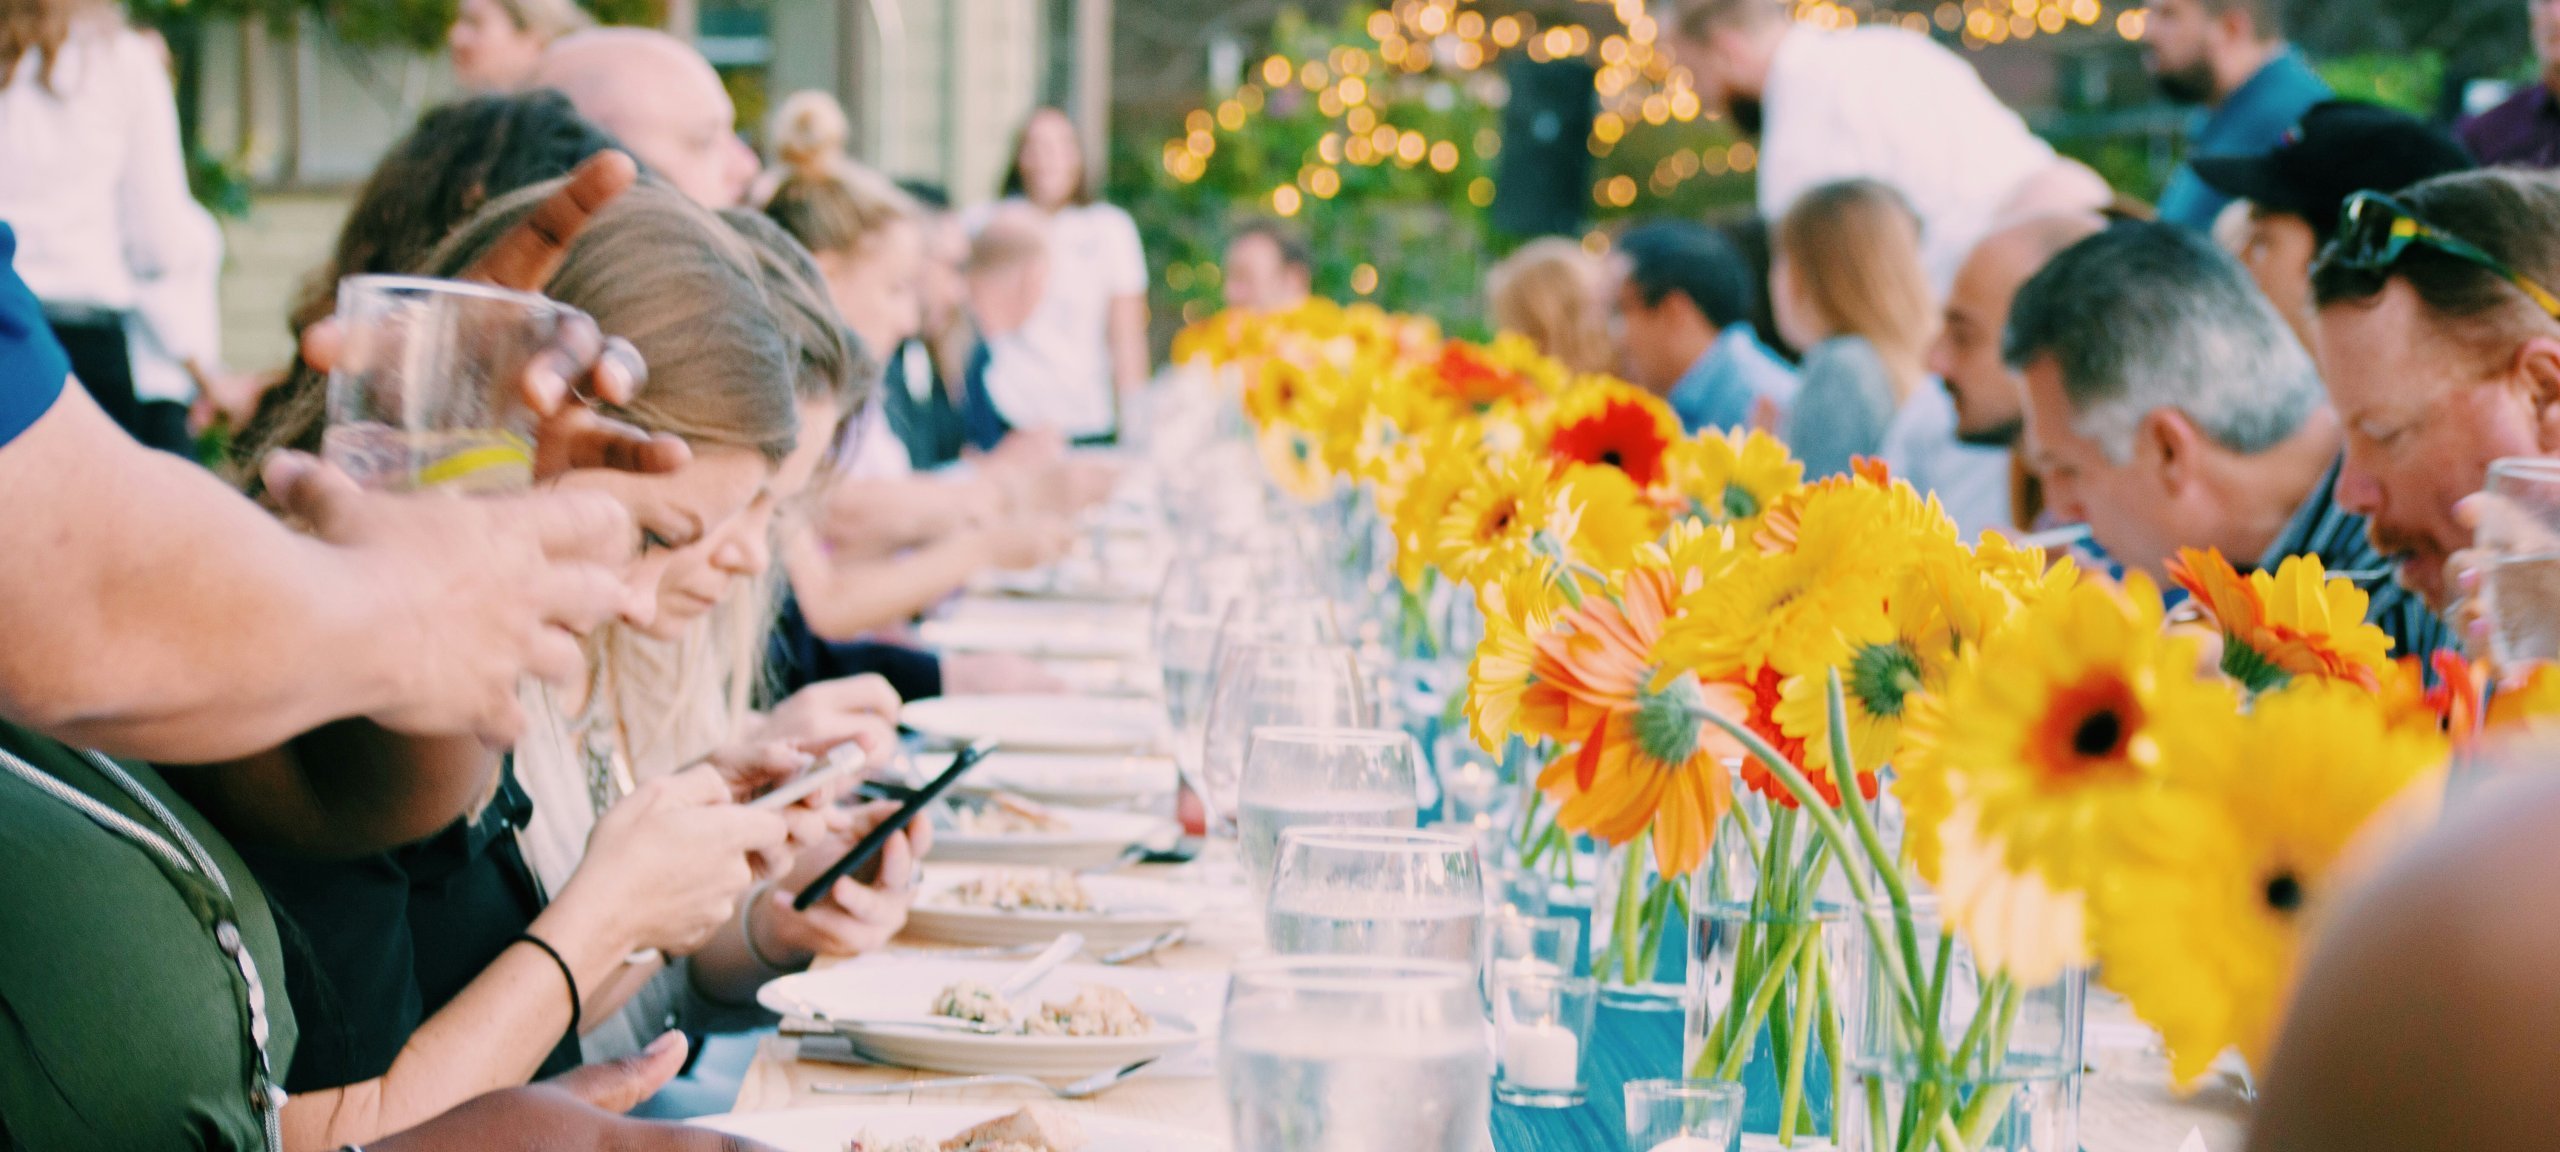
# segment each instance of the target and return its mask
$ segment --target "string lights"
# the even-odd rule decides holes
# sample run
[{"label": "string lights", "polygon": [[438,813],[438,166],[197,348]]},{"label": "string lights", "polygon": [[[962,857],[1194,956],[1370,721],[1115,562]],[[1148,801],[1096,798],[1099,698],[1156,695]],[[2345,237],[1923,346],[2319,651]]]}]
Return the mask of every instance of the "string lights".
[{"label": "string lights", "polygon": [[[1461,166],[1463,148],[1488,161],[1499,152],[1498,135],[1483,129],[1470,141],[1437,138],[1386,118],[1404,87],[1427,76],[1464,80],[1516,53],[1536,63],[1579,59],[1591,65],[1600,106],[1586,143],[1593,156],[1606,158],[1633,130],[1714,119],[1664,43],[1644,0],[1578,0],[1590,17],[1543,25],[1529,12],[1488,15],[1469,0],[1398,0],[1372,10],[1360,24],[1371,45],[1336,46],[1320,58],[1265,57],[1230,96],[1186,116],[1183,134],[1164,143],[1160,163],[1173,179],[1187,185],[1206,177],[1221,134],[1239,134],[1285,89],[1336,123],[1292,174],[1260,196],[1268,211],[1294,217],[1312,200],[1328,200],[1342,192],[1344,166],[1392,165],[1453,173]],[[1917,33],[1943,35],[1970,51],[2080,29],[2109,29],[2124,40],[2140,40],[2146,17],[2138,0],[1943,0],[1922,11],[1903,11],[1888,0],[1793,0],[1793,17],[1816,28],[1843,29],[1891,23]],[[1601,175],[1592,188],[1593,203],[1605,208],[1630,208],[1642,192],[1668,197],[1688,180],[1750,173],[1758,153],[1749,141],[1721,141],[1701,147],[1672,150],[1657,161],[1642,182],[1627,174]],[[1494,199],[1491,179],[1477,176],[1465,188],[1469,202],[1484,207]]]}]

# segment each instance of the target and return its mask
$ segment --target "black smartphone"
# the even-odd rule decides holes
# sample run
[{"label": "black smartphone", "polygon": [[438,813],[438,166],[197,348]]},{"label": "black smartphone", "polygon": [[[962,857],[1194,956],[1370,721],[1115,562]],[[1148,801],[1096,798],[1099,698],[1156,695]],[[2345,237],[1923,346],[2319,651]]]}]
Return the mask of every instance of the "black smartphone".
[{"label": "black smartphone", "polygon": [[793,901],[795,909],[805,911],[822,898],[837,880],[849,875],[861,876],[863,870],[872,868],[889,839],[903,829],[968,771],[996,749],[996,742],[982,739],[959,752],[950,766],[906,800],[900,808],[856,843],[845,855],[798,893]]}]

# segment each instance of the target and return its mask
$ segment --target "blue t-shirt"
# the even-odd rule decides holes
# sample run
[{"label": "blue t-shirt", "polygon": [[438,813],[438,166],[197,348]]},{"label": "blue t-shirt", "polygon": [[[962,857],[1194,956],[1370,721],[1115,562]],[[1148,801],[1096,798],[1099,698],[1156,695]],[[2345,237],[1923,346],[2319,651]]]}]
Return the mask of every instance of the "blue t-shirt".
[{"label": "blue t-shirt", "polygon": [[[2273,58],[2202,120],[2190,143],[2190,156],[2261,156],[2277,148],[2312,106],[2332,98],[2332,90],[2295,50],[2287,49]],[[2180,164],[2156,205],[2159,219],[2208,232],[2230,198],[2204,184],[2189,164]]]},{"label": "blue t-shirt", "polygon": [[0,447],[5,447],[43,416],[58,398],[70,370],[67,356],[44,319],[38,300],[14,271],[15,235],[9,226],[0,222]]}]

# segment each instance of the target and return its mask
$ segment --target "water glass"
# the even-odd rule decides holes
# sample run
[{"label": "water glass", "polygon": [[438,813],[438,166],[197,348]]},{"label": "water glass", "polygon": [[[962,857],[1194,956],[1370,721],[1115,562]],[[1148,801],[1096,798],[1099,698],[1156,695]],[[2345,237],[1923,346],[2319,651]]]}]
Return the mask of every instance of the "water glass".
[{"label": "water glass", "polygon": [[1219,1056],[1236,1152],[1479,1152],[1491,1147],[1489,1131],[1491,1063],[1484,1039],[1485,1016],[1472,967],[1452,963],[1356,957],[1282,956],[1244,962],[1233,972],[1220,1031]]},{"label": "water glass", "polygon": [[1267,890],[1278,837],[1287,828],[1311,825],[1414,828],[1418,819],[1419,748],[1408,734],[1394,730],[1267,725],[1250,732],[1237,805],[1241,847],[1258,892]]},{"label": "water glass", "polygon": [[1728,1152],[1737,1139],[1745,1092],[1739,1084],[1708,1080],[1656,1079],[1629,1081],[1624,1089],[1628,1152]]},{"label": "water glass", "polygon": [[1210,809],[1213,827],[1229,826],[1238,816],[1237,804],[1248,738],[1254,729],[1275,726],[1363,728],[1374,724],[1374,713],[1354,651],[1336,644],[1254,643],[1229,644],[1220,652],[1202,730],[1195,786]]},{"label": "water glass", "polygon": [[2474,545],[2484,556],[2482,591],[2491,620],[2493,653],[2502,667],[2560,660],[2560,460],[2514,456],[2491,463],[2485,492],[2474,503],[2479,515]]},{"label": "water glass", "polygon": [[1582,1067],[1592,1035],[1597,1003],[1597,982],[1588,977],[1520,972],[1496,976],[1493,1000],[1498,1066],[1494,1096],[1503,1103],[1532,1108],[1563,1108],[1579,1106],[1585,1099]]},{"label": "water glass", "polygon": [[1273,951],[1285,954],[1333,954],[1446,960],[1477,971],[1482,967],[1484,912],[1482,880],[1474,844],[1469,838],[1438,831],[1366,828],[1299,827],[1281,833],[1266,913],[1267,940]]},{"label": "water glass", "polygon": [[397,491],[440,488],[479,492],[523,490],[531,485],[535,415],[522,401],[521,382],[528,364],[553,342],[561,321],[561,308],[542,297],[465,282],[414,277],[367,275],[340,281],[336,317],[345,337],[340,357],[328,380],[323,455],[365,487]]}]

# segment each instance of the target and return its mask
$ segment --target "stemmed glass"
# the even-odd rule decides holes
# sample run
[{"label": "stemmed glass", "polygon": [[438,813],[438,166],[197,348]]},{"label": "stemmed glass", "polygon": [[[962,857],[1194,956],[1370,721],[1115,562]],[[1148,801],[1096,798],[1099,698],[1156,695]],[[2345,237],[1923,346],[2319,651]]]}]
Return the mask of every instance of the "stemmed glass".
[{"label": "stemmed glass", "polygon": [[1282,954],[1336,954],[1447,960],[1478,972],[1482,964],[1485,909],[1481,872],[1472,838],[1447,832],[1380,828],[1298,827],[1281,833],[1266,912],[1267,943]]},{"label": "stemmed glass", "polygon": [[1219,1054],[1236,1152],[1369,1152],[1478,1152],[1489,1147],[1491,1061],[1485,1040],[1485,1014],[1472,967],[1444,962],[1333,956],[1279,956],[1244,962],[1233,973],[1221,1026]]},{"label": "stemmed glass", "polygon": [[1418,820],[1417,783],[1421,753],[1410,735],[1398,730],[1309,727],[1262,727],[1250,732],[1238,804],[1241,847],[1257,890],[1267,890],[1278,837],[1288,828],[1313,825],[1413,828]]},{"label": "stemmed glass", "polygon": [[1350,648],[1337,644],[1245,641],[1221,644],[1209,701],[1204,714],[1193,785],[1211,811],[1213,827],[1234,821],[1248,735],[1256,728],[1279,726],[1318,727],[1369,727],[1374,721],[1374,711],[1357,658]]},{"label": "stemmed glass", "polygon": [[2483,567],[2481,590],[2491,623],[2492,650],[2502,670],[2517,670],[2528,664],[2560,660],[2560,460],[2516,456],[2492,462],[2484,492],[2468,505],[2476,519],[2475,546]]}]

